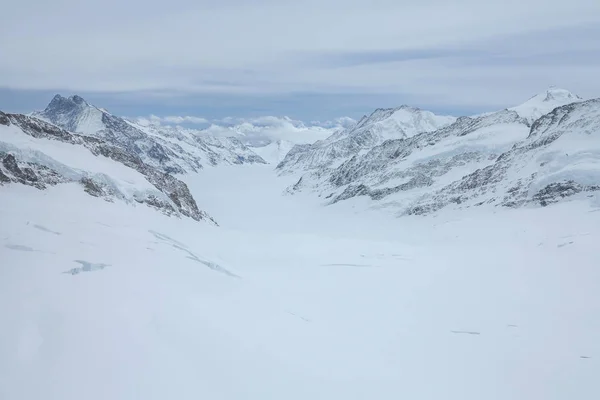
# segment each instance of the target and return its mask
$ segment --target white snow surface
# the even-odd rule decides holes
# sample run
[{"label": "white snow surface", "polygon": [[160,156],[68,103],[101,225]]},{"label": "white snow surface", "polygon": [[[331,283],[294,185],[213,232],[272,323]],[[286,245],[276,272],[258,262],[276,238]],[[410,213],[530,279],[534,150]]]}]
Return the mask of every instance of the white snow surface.
[{"label": "white snow surface", "polygon": [[252,150],[268,163],[276,165],[284,159],[286,155],[291,149],[294,145],[294,143],[289,141],[283,140],[277,140],[279,141],[272,142],[265,146],[257,147],[251,147]]},{"label": "white snow surface", "polygon": [[366,210],[366,199],[358,198],[322,208],[311,195],[279,196],[292,179],[276,177],[271,166],[251,165],[207,169],[184,177],[199,205],[217,219],[222,227],[213,227],[186,219],[169,218],[146,207],[134,208],[88,196],[70,183],[43,190],[15,184],[0,188],[0,400],[259,399],[366,399],[555,400],[600,398],[600,317],[600,256],[596,248],[600,238],[600,204],[575,201],[541,208],[509,210],[484,206],[459,212],[449,210],[425,217],[392,218],[383,211]]}]

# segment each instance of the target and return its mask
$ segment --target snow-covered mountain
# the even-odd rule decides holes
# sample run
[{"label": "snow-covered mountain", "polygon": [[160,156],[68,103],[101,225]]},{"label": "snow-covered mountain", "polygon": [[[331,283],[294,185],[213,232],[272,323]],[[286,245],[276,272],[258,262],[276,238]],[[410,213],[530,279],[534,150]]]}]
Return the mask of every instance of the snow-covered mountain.
[{"label": "snow-covered mountain", "polygon": [[[366,151],[359,146],[347,147],[344,153],[325,152],[314,146],[293,149],[278,167],[282,172],[293,171],[290,166],[299,165],[300,171],[305,171],[297,182],[286,190],[289,194],[305,190],[313,191],[326,198],[329,204],[360,196],[367,196],[376,201],[375,206],[397,208],[400,213],[419,214],[431,212],[452,204],[467,205],[469,199],[480,198],[476,204],[490,203],[511,206],[521,206],[544,197],[539,203],[546,204],[571,193],[593,190],[600,182],[594,171],[594,154],[590,151],[599,140],[593,132],[598,123],[597,101],[582,102],[580,98],[562,89],[551,88],[520,106],[476,117],[460,117],[453,123],[436,130],[382,142]],[[552,145],[550,150],[545,150],[550,141],[545,138],[542,145],[532,147],[532,139],[539,136],[540,126],[546,127],[544,138],[558,130],[574,140],[563,139]],[[586,175],[580,166],[581,160],[572,153],[584,154],[586,166],[592,168]],[[572,179],[557,171],[580,171]],[[531,123],[533,117],[551,107],[550,112]],[[323,143],[335,143],[340,140],[338,135],[333,135]],[[587,142],[578,137],[578,129],[585,129]],[[570,158],[559,158],[560,146],[564,146],[564,154],[571,154]],[[529,163],[527,168],[520,166],[525,160]],[[553,193],[548,199],[543,192]],[[551,116],[561,112],[561,118]],[[573,100],[566,107],[561,104]]]},{"label": "snow-covered mountain", "polygon": [[570,104],[556,108],[534,122],[526,139],[516,144],[509,150],[500,155],[491,165],[477,170],[435,192],[425,195],[405,212],[409,214],[421,214],[437,210],[450,204],[456,204],[458,208],[473,205],[492,204],[510,207],[518,207],[530,204],[545,206],[565,199],[586,196],[595,197],[593,192],[600,191],[600,98]]},{"label": "snow-covered mountain", "polygon": [[455,122],[456,117],[435,115],[431,112],[407,106],[402,106],[397,108],[375,110],[370,116],[364,116],[357,124],[345,129],[339,130],[326,139],[318,141],[311,145],[298,145],[293,148],[277,167],[280,173],[288,173],[300,170],[310,170],[334,167],[356,154],[366,151],[388,140],[409,138],[419,133],[432,131]]},{"label": "snow-covered mountain", "polygon": [[550,87],[546,91],[532,97],[524,103],[518,106],[510,108],[509,109],[517,112],[522,117],[526,119],[530,124],[532,123],[543,115],[548,113],[557,107],[584,100],[582,98],[564,89],[554,87]]},{"label": "snow-covered mountain", "polygon": [[[37,118],[20,114],[7,114],[0,112],[0,184],[18,183],[43,189],[60,184],[68,184],[78,186],[91,196],[103,198],[108,201],[120,200],[132,204],[145,204],[159,210],[168,215],[183,215],[199,221],[204,220],[214,223],[212,218],[198,207],[186,184],[180,180],[148,163],[129,147],[117,146],[102,138],[72,133]],[[79,121],[91,121],[87,117]],[[77,129],[76,125],[69,126]]]},{"label": "snow-covered mountain", "polygon": [[56,94],[45,110],[31,114],[69,131],[96,137],[138,156],[146,163],[162,170],[167,173],[182,173],[200,170],[205,165],[256,163],[264,163],[264,161],[236,139],[223,137],[215,138],[197,135],[192,132],[169,127],[155,126],[143,126],[114,115],[101,108],[89,104],[79,96],[64,97]]}]

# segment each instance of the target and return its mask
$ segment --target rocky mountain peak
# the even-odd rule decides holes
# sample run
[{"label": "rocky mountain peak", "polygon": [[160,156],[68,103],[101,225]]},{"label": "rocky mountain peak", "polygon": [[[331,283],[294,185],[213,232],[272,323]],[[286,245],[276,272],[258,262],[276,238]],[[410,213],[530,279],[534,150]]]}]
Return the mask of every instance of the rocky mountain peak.
[{"label": "rocky mountain peak", "polygon": [[56,94],[46,108],[40,112],[34,112],[32,115],[52,123],[62,128],[72,132],[93,133],[103,129],[102,118],[103,112],[85,101],[82,97],[75,95],[68,97],[69,98]]},{"label": "rocky mountain peak", "polygon": [[45,109],[43,113],[48,113],[67,112],[79,107],[83,106],[87,106],[88,104],[83,98],[77,95],[71,96],[67,98],[59,94],[56,94]]}]

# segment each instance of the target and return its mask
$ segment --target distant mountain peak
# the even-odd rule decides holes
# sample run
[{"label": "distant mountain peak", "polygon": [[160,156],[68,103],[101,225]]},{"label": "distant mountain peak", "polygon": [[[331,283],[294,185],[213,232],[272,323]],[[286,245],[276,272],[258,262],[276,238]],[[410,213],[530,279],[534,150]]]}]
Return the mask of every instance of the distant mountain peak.
[{"label": "distant mountain peak", "polygon": [[69,109],[80,108],[84,106],[89,106],[89,104],[81,97],[77,95],[74,95],[67,98],[59,94],[56,94],[47,106],[43,112],[51,112],[64,111]]},{"label": "distant mountain peak", "polygon": [[583,101],[582,98],[568,90],[554,86],[550,86],[544,91],[531,97],[521,105],[514,107],[508,109],[517,112],[520,116],[524,118],[530,123],[551,111],[555,108],[572,103]]},{"label": "distant mountain peak", "polygon": [[59,94],[56,94],[53,98],[50,103],[51,105],[53,102],[57,102],[66,100],[66,98]]},{"label": "distant mountain peak", "polygon": [[544,101],[563,100],[571,100],[575,101],[579,100],[583,100],[582,98],[575,94],[565,89],[559,88],[555,86],[551,86],[543,93],[539,95],[544,96]]},{"label": "distant mountain peak", "polygon": [[102,111],[86,102],[81,96],[74,95],[67,98],[59,94],[56,94],[45,109],[40,112],[34,112],[32,115],[52,123],[71,132],[76,132],[93,134],[104,128],[102,121],[103,111]]}]

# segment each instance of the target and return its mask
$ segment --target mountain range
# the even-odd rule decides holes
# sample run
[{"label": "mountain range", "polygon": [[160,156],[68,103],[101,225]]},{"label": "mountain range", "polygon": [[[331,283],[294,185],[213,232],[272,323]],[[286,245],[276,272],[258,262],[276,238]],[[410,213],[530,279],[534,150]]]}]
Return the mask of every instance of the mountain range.
[{"label": "mountain range", "polygon": [[[372,198],[376,207],[391,207],[398,215],[431,213],[445,207],[463,208],[475,205],[491,204],[515,207],[536,204],[544,206],[562,199],[599,190],[600,178],[597,173],[599,157],[597,152],[600,100],[584,100],[564,89],[552,87],[518,106],[477,116],[455,118],[425,114],[421,110],[405,106],[395,109],[377,110],[353,127],[312,145],[294,146],[277,167],[280,175],[300,174],[299,180],[285,191],[292,194],[302,191],[309,191],[325,198],[327,205],[362,196]],[[398,119],[406,122],[403,126],[397,123]]]},{"label": "mountain range", "polygon": [[89,104],[82,98],[76,95],[68,98],[56,95],[44,111],[31,113],[32,116],[49,122],[70,132],[80,133],[99,138],[139,156],[148,164],[156,167],[168,173],[182,173],[201,170],[204,164],[214,165],[223,164],[263,163],[265,162],[236,139],[229,137],[212,137],[195,135],[193,131],[177,127],[150,125],[144,126],[114,115],[103,109]]},{"label": "mountain range", "polygon": [[[118,199],[131,204],[143,203],[170,215],[178,215],[217,223],[205,212],[200,210],[186,184],[186,174],[201,172],[207,166],[259,164],[273,164],[278,175],[296,177],[295,183],[285,190],[283,194],[293,194],[303,191],[317,194],[328,205],[363,197],[371,199],[373,207],[392,209],[398,215],[428,214],[446,207],[459,208],[488,204],[516,207],[531,205],[545,206],[563,199],[585,196],[599,189],[597,135],[600,124],[600,100],[584,100],[564,89],[552,87],[517,106],[479,115],[458,117],[443,115],[405,105],[396,108],[378,109],[356,122],[349,120],[331,131],[330,136],[310,144],[298,144],[282,139],[250,147],[241,141],[239,132],[233,137],[208,134],[204,131],[119,117],[89,103],[79,96],[64,97],[57,94],[44,110],[29,115],[0,113],[0,184],[17,182],[41,189],[63,183],[78,183],[86,193],[112,201]],[[299,129],[304,129],[298,121],[286,121]]]}]

